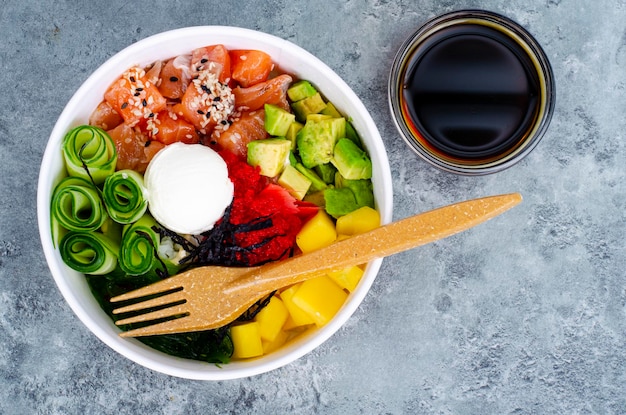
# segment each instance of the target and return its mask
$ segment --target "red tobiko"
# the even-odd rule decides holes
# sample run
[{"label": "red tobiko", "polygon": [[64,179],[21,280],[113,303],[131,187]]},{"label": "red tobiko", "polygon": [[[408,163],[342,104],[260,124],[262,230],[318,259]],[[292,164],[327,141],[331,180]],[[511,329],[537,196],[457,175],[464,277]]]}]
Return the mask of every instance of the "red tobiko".
[{"label": "red tobiko", "polygon": [[[287,190],[259,174],[259,169],[248,164],[229,152],[223,150],[220,154],[227,164],[230,178],[234,185],[234,195],[229,217],[230,223],[234,225],[251,224],[248,230],[238,233],[236,237],[236,242],[238,246],[245,249],[237,255],[250,265],[254,265],[287,257],[293,252],[296,236],[306,221],[315,214],[319,208],[313,204],[299,201],[289,194]],[[253,226],[262,222],[263,226]]]}]

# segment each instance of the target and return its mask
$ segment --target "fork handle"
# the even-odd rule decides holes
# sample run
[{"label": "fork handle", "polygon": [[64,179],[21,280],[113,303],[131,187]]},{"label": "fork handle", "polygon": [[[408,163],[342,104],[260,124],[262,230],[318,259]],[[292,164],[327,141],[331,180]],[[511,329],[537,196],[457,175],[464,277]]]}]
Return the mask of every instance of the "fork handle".
[{"label": "fork handle", "polygon": [[465,201],[439,208],[394,222],[365,233],[356,235],[310,253],[296,256],[286,260],[257,267],[231,283],[232,290],[241,288],[248,289],[252,287],[261,295],[314,277],[329,271],[365,263],[423,245],[450,236],[477,225],[502,213],[520,203],[522,198],[519,192]]}]

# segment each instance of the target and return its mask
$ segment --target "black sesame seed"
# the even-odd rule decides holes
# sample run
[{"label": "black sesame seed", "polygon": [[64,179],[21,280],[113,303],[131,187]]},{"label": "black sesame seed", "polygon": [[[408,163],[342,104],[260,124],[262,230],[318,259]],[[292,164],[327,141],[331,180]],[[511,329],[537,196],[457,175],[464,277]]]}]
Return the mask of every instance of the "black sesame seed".
[{"label": "black sesame seed", "polygon": [[204,114],[204,111],[200,110],[197,110],[197,113],[200,114]]},{"label": "black sesame seed", "polygon": [[135,91],[143,91],[143,88],[139,87],[135,89],[137,90]]},{"label": "black sesame seed", "polygon": [[179,80],[178,77],[174,76],[172,76],[168,79],[172,82],[177,82]]},{"label": "black sesame seed", "polygon": [[150,118],[152,118],[156,115],[154,113],[150,113],[148,116]]},{"label": "black sesame seed", "polygon": [[142,101],[142,104],[145,108],[147,106],[147,102],[144,98]]},{"label": "black sesame seed", "polygon": [[136,82],[136,80],[134,76],[132,76],[129,78],[131,82]]},{"label": "black sesame seed", "polygon": [[221,97],[219,96],[215,96],[217,97],[214,97],[213,101],[221,101]]},{"label": "black sesame seed", "polygon": [[217,144],[217,141],[213,140],[212,141],[211,139],[210,144],[215,145]]},{"label": "black sesame seed", "polygon": [[121,105],[121,109],[125,109],[128,105],[128,104],[129,103],[125,102]]},{"label": "black sesame seed", "polygon": [[202,65],[196,67],[197,72],[198,71],[200,71],[204,68],[201,66]]},{"label": "black sesame seed", "polygon": [[134,95],[135,97],[140,95],[140,92],[136,92]]},{"label": "black sesame seed", "polygon": [[205,92],[210,92],[210,90],[206,85],[202,84],[201,87],[201,89]]},{"label": "black sesame seed", "polygon": [[147,142],[146,140],[145,147],[148,147],[151,143],[151,142],[149,139]]},{"label": "black sesame seed", "polygon": [[205,63],[208,61],[207,59],[203,58],[200,62],[204,64]]},{"label": "black sesame seed", "polygon": [[229,124],[228,123],[228,121],[224,120],[223,120],[219,122],[223,125]]}]

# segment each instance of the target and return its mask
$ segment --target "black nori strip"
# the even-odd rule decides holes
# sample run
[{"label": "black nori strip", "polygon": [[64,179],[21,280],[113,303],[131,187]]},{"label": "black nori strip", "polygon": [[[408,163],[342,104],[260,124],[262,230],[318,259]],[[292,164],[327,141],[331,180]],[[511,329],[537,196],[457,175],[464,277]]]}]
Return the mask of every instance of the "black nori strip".
[{"label": "black nori strip", "polygon": [[239,317],[235,320],[240,322],[245,321],[249,321],[253,320],[260,311],[269,304],[271,298],[275,295],[276,291],[272,291],[268,296],[256,302],[247,310]]}]

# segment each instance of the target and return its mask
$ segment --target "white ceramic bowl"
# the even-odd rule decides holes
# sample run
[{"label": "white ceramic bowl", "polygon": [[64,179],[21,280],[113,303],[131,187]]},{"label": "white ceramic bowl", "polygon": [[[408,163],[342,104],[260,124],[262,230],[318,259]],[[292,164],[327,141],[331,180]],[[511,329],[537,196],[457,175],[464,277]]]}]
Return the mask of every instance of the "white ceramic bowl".
[{"label": "white ceramic bowl", "polygon": [[75,93],[60,116],[50,136],[42,162],[38,186],[38,218],[41,240],[50,270],[62,294],[81,321],[99,338],[117,352],[137,363],[156,371],[183,378],[206,380],[220,380],[246,377],[269,371],[285,365],[306,354],[324,342],[347,321],[360,304],[370,288],[380,267],[381,260],[370,262],[358,286],[331,322],[321,328],[302,336],[274,353],[253,360],[235,361],[220,367],[209,363],[178,358],[157,351],[134,339],[119,338],[119,330],[101,308],[91,293],[83,275],[72,270],[64,264],[57,249],[53,247],[50,226],[50,203],[52,189],[63,175],[63,162],[61,152],[61,143],[66,132],[74,126],[87,123],[90,114],[101,100],[106,89],[125,69],[137,64],[142,65],[188,52],[195,48],[213,44],[223,44],[229,49],[258,49],[267,52],[281,68],[301,79],[310,80],[341,111],[350,117],[368,150],[373,162],[373,181],[376,201],[383,223],[388,223],[392,216],[392,184],[389,164],[385,148],[377,128],[363,104],[346,83],[325,64],[303,49],[287,41],[274,36],[242,28],[213,26],[178,29],[155,35],[133,44],[112,57],[96,70]]}]

